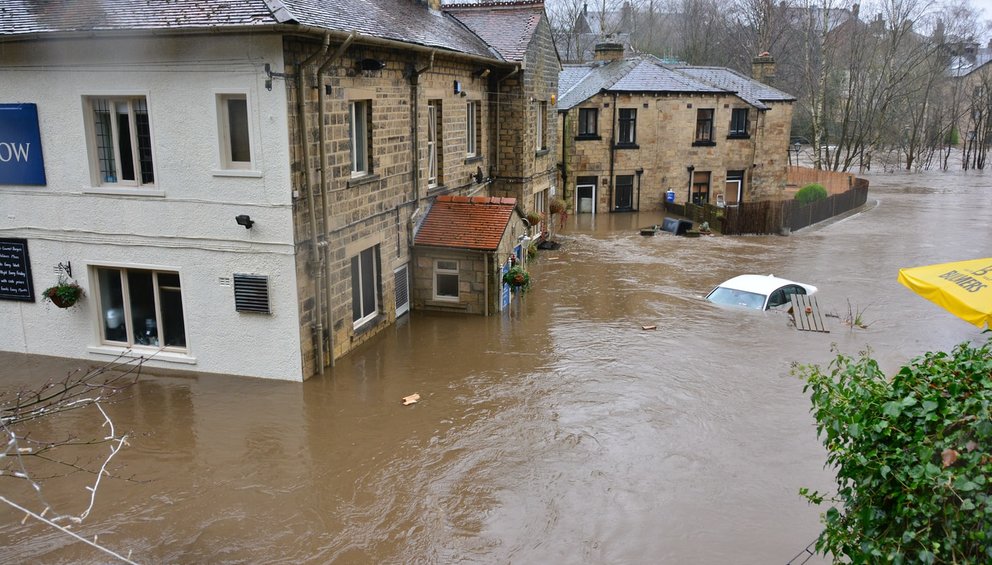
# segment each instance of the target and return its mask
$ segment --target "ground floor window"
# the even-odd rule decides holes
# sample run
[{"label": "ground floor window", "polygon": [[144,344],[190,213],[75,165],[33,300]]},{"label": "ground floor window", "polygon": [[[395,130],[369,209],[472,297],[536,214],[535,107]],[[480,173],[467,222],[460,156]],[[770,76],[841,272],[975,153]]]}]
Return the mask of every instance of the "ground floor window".
[{"label": "ground floor window", "polygon": [[354,327],[359,327],[374,319],[378,315],[379,294],[381,286],[379,263],[379,246],[377,245],[364,250],[351,259],[352,302]]},{"label": "ground floor window", "polygon": [[459,298],[459,265],[458,261],[452,260],[436,260],[434,263],[434,299],[442,301],[457,301]]},{"label": "ground floor window", "polygon": [[186,336],[180,279],[178,272],[150,270],[98,267],[96,271],[101,315],[101,333],[104,342],[126,346],[143,346],[186,351]]}]

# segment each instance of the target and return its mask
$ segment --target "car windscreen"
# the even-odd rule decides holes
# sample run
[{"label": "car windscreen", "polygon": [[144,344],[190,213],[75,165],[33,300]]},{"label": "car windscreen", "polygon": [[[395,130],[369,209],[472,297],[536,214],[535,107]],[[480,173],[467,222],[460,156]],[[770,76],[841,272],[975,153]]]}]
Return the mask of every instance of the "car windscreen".
[{"label": "car windscreen", "polygon": [[706,298],[710,301],[719,304],[734,306],[740,306],[753,309],[763,309],[765,301],[765,296],[760,294],[723,287],[716,287]]}]

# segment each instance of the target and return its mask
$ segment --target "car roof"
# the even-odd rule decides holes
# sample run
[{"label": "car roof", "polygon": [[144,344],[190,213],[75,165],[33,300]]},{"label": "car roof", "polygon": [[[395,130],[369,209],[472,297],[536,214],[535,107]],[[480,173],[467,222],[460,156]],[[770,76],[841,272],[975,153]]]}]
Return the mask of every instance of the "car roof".
[{"label": "car roof", "polygon": [[752,292],[767,295],[779,288],[785,285],[792,284],[806,288],[808,292],[816,290],[814,286],[770,275],[764,275],[746,274],[734,277],[720,284],[719,286],[737,290]]}]

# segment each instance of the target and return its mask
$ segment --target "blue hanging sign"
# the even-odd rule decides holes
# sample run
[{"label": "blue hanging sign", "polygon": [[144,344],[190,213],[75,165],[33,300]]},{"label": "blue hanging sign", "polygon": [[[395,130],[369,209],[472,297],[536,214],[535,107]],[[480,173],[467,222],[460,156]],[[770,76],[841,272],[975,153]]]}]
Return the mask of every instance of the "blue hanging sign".
[{"label": "blue hanging sign", "polygon": [[37,104],[0,104],[0,185],[47,185],[46,181],[37,109]]}]

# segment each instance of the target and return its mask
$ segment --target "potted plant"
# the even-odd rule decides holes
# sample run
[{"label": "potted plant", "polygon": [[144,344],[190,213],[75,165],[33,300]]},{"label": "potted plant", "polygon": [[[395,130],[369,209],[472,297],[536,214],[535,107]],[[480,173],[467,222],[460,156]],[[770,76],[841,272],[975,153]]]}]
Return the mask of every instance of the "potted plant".
[{"label": "potted plant", "polygon": [[512,267],[503,275],[503,283],[510,285],[513,290],[519,290],[517,289],[527,290],[530,285],[530,278],[528,273],[521,266],[517,265]]},{"label": "potted plant", "polygon": [[74,281],[70,281],[64,277],[60,277],[56,285],[49,287],[42,292],[43,297],[51,302],[56,306],[60,308],[68,308],[73,306],[84,294],[83,289]]}]

